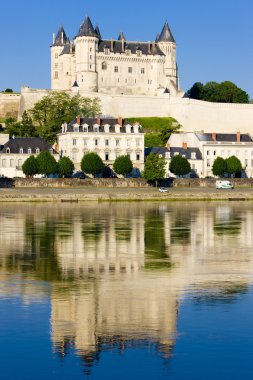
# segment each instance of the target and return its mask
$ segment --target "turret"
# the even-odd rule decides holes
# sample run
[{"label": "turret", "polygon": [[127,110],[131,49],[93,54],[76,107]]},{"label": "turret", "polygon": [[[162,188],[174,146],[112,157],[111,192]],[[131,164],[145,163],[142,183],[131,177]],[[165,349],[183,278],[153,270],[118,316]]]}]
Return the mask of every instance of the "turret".
[{"label": "turret", "polygon": [[68,40],[64,29],[63,26],[61,26],[56,36],[53,33],[53,42],[51,46],[51,87],[53,90],[60,89],[60,83],[59,78],[60,74],[59,69],[59,57],[65,46]]},{"label": "turret", "polygon": [[170,92],[175,94],[179,91],[178,84],[178,76],[176,58],[176,42],[174,38],[167,22],[166,21],[161,33],[161,34],[156,36],[156,42],[165,55],[165,62],[164,67],[165,75],[167,79],[167,82],[164,87],[168,87],[170,90]]},{"label": "turret", "polygon": [[99,29],[95,30],[93,26],[89,17],[86,17],[78,32],[77,36],[75,37],[76,55],[76,77],[78,85],[80,90],[91,91],[97,91],[98,87],[98,80],[96,58],[96,53],[98,49],[98,42],[101,37]]}]

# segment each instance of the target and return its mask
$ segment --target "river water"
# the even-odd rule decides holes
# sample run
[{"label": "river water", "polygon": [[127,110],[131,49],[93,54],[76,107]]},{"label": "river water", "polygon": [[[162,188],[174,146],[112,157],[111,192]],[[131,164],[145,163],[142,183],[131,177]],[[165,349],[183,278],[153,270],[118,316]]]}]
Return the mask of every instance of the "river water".
[{"label": "river water", "polygon": [[182,203],[91,203],[87,205],[7,204],[0,206],[0,227],[1,233],[0,256],[0,356],[1,380],[12,379],[69,379],[127,379],[214,380],[252,379],[253,373],[252,355],[253,323],[253,204],[244,202]]}]

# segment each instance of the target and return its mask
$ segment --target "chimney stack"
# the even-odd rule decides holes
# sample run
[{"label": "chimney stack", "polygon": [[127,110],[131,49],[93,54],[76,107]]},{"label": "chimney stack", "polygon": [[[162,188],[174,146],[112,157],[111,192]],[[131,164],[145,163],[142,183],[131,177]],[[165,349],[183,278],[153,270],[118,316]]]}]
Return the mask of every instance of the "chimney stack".
[{"label": "chimney stack", "polygon": [[183,150],[187,150],[187,143],[183,142],[182,146]]},{"label": "chimney stack", "polygon": [[101,121],[101,117],[99,115],[97,118],[97,123],[100,127]]},{"label": "chimney stack", "polygon": [[118,123],[121,127],[123,123],[123,120],[121,116],[119,116],[118,119]]},{"label": "chimney stack", "polygon": [[212,140],[215,141],[216,141],[216,137],[217,137],[216,133],[212,133]]},{"label": "chimney stack", "polygon": [[241,135],[239,130],[237,133],[237,143],[240,143],[241,141]]},{"label": "chimney stack", "polygon": [[170,149],[170,144],[168,143],[167,142],[166,147],[169,151]]},{"label": "chimney stack", "polygon": [[81,123],[81,118],[82,117],[78,116],[76,118],[76,122],[80,127]]}]

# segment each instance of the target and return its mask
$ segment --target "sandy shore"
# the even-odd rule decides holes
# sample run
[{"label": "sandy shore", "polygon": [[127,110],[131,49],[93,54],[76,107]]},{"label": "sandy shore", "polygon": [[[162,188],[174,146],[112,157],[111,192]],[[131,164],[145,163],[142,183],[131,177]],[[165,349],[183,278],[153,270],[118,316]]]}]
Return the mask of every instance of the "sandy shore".
[{"label": "sandy shore", "polygon": [[170,188],[167,193],[160,193],[156,188],[102,188],[81,187],[77,188],[22,188],[0,189],[0,202],[76,202],[99,201],[179,201],[222,200],[236,200],[240,201],[247,200],[253,201],[253,188],[243,188],[231,190],[217,190],[214,188]]}]

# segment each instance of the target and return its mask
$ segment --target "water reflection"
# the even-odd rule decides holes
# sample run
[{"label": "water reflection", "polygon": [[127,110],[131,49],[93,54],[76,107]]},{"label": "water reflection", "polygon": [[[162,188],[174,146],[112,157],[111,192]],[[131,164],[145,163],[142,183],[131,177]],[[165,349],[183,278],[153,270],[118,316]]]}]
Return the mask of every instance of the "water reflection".
[{"label": "water reflection", "polygon": [[169,358],[176,340],[179,303],[186,292],[192,292],[196,303],[233,302],[238,295],[246,291],[251,281],[253,269],[252,243],[253,208],[247,205],[225,204],[104,204],[84,205],[54,205],[2,205],[0,212],[0,226],[3,237],[0,248],[0,298],[21,295],[27,303],[47,297],[51,298],[51,337],[54,351],[64,358],[74,348],[84,360],[85,367],[89,368],[98,360],[100,351],[115,349],[120,352],[139,346],[154,350],[164,358]]}]

